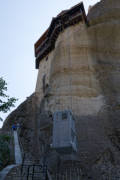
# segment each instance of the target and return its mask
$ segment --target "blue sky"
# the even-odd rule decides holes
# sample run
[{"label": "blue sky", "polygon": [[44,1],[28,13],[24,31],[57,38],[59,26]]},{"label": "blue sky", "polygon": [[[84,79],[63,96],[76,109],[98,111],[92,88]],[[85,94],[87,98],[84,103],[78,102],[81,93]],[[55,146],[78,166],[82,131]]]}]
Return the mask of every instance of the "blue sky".
[{"label": "blue sky", "polygon": [[[16,102],[16,107],[30,95],[34,92],[35,88],[38,70],[35,69],[34,45],[37,40],[47,28],[51,21],[52,17],[54,17],[63,10],[71,7],[80,2],[79,0],[49,0],[44,1],[36,0],[0,0],[0,77],[2,76],[8,84],[8,89],[7,94],[8,94],[19,99],[17,103]],[[83,0],[86,12],[89,6],[95,4],[99,0]],[[10,112],[6,114],[0,114],[4,119]],[[2,124],[0,121],[0,127]]]}]

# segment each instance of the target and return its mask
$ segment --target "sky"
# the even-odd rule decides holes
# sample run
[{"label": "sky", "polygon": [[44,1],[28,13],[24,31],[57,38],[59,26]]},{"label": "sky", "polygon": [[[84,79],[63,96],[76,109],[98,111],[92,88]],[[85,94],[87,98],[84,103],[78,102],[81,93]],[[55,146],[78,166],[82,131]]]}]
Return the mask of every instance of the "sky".
[{"label": "sky", "polygon": [[[0,77],[4,78],[8,85],[6,86],[8,87],[7,94],[13,97],[19,98],[13,109],[9,112],[5,114],[1,113],[0,115],[4,120],[8,114],[12,111],[22,102],[29,96],[34,92],[36,84],[38,70],[35,69],[34,45],[34,44],[48,27],[53,17],[54,17],[58,14],[63,10],[68,9],[73,6],[82,1],[79,0],[48,0],[44,1],[38,0],[0,0]],[[83,0],[84,6],[87,14],[87,12],[89,5],[93,5],[99,1],[97,0]],[[0,127],[2,126],[2,122],[0,122]]]}]

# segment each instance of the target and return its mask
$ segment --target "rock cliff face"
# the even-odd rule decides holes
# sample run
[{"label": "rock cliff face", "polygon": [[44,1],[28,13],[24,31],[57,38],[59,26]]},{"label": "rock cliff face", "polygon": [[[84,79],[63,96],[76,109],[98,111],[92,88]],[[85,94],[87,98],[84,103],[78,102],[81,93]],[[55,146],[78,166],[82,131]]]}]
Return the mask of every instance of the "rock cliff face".
[{"label": "rock cliff face", "polygon": [[[78,158],[83,166],[87,169],[89,167],[91,177],[97,177],[94,179],[100,179],[108,177],[111,179],[117,176],[120,176],[118,169],[120,164],[120,124],[119,120],[120,114],[120,42],[120,0],[102,0],[91,8],[88,14],[89,28],[81,22],[64,30],[58,37],[55,44],[55,48],[48,56],[48,61],[45,57],[41,62],[39,67],[39,71],[35,94],[35,102],[27,101],[28,106],[26,104],[28,114],[26,116],[21,122],[25,122],[29,130],[25,133],[32,134],[28,132],[31,128],[31,122],[34,127],[33,133],[33,137],[37,136],[36,145],[38,142],[38,148],[39,152],[42,152],[41,147],[41,138],[45,139],[50,144],[51,129],[49,128],[43,133],[39,130],[43,125],[43,119],[48,119],[49,122],[50,117],[46,118],[42,118],[44,113],[42,112],[53,112],[57,110],[71,109],[76,119],[76,123],[78,142]],[[44,74],[47,74],[47,84],[49,84],[49,88],[46,94],[43,93],[43,89],[42,78]],[[11,118],[11,114],[6,121],[3,128],[6,128],[9,123]],[[19,112],[19,107],[15,114]],[[44,137],[47,131],[47,137]],[[35,103],[37,108],[35,108],[34,103]],[[30,108],[32,104],[33,109]],[[24,107],[24,104],[20,106]],[[29,121],[27,118],[29,115]]]},{"label": "rock cliff face", "polygon": [[[120,2],[118,1],[101,1],[101,2],[92,7],[88,15],[89,22],[90,26],[88,27],[82,22],[66,29],[60,34],[57,40],[55,45],[55,49],[48,55],[48,61],[51,62],[49,68],[49,79],[50,89],[48,94],[45,98],[44,109],[49,110],[53,112],[57,110],[72,109],[73,114],[76,116],[76,121],[78,134],[79,144],[79,151],[80,159],[88,158],[93,159],[91,154],[94,148],[95,153],[92,155],[95,156],[99,152],[103,152],[108,146],[111,147],[111,141],[107,136],[111,136],[112,130],[118,130],[112,127],[120,127],[117,119],[119,116],[119,85],[120,77],[119,71],[120,43],[119,34],[120,18],[119,14]],[[41,67],[45,66],[45,60],[40,62],[39,72],[40,71],[39,79],[41,78],[45,72]],[[38,80],[37,85],[36,92],[42,94],[42,82]]]},{"label": "rock cliff face", "polygon": [[[104,130],[104,141],[106,136],[110,142],[109,150],[114,154],[113,156],[115,161],[113,161],[119,163],[119,159],[117,162],[117,152],[119,152],[119,130],[120,126],[119,119],[120,110],[119,105],[120,89],[119,85],[120,79],[120,74],[119,70],[120,62],[120,30],[119,32],[120,26],[120,2],[118,1],[106,0],[102,0],[101,2],[96,4],[90,11],[88,15],[90,26],[88,29],[89,38],[91,42],[91,48],[90,53],[92,58],[93,64],[94,62],[93,68],[95,71],[95,75],[98,81],[99,81],[99,85],[101,90],[101,93],[104,98],[104,104],[101,108],[98,114],[97,119],[97,120],[102,122],[102,126],[101,130]],[[105,152],[109,152],[106,149],[109,143],[106,141],[107,142],[102,144],[104,144],[104,148],[102,148],[102,151],[105,147]],[[107,161],[111,161],[110,159],[108,160],[107,158]],[[101,136],[100,137],[99,135],[101,143]],[[107,156],[106,153],[103,155]]]},{"label": "rock cliff face", "polygon": [[45,103],[45,109],[50,110],[53,112],[57,110],[72,109],[73,113],[77,115],[84,115],[97,114],[101,107],[104,103],[104,101],[98,79],[97,79],[95,75],[95,71],[93,66],[94,62],[90,53],[91,47],[91,43],[88,34],[88,29],[85,24],[80,22],[79,24],[72,26],[68,28],[60,34],[56,42],[54,51],[51,52],[48,56],[48,61],[51,62],[49,66],[44,58],[40,63],[38,79],[36,88],[36,92],[43,96],[44,96],[42,88],[43,86],[42,81],[42,77],[47,73],[49,78],[48,83],[50,85],[50,89],[47,97]]},{"label": "rock cliff face", "polygon": [[[39,136],[35,133],[37,133],[37,126],[38,128],[37,120],[38,108],[39,110],[38,102],[38,98],[37,94],[33,94],[25,100],[18,108],[9,115],[3,125],[3,128],[1,128],[5,131],[11,131],[11,128],[13,124],[15,124],[19,123],[21,127],[20,136],[21,142],[23,146],[23,150],[27,157],[25,158],[29,158],[29,156],[32,162],[32,159],[36,158],[34,155],[36,155],[37,150],[38,151],[37,147],[40,147],[36,144],[38,143],[38,139],[34,137]],[[35,150],[34,147],[34,146],[36,146]],[[33,158],[32,157],[33,155]]]}]

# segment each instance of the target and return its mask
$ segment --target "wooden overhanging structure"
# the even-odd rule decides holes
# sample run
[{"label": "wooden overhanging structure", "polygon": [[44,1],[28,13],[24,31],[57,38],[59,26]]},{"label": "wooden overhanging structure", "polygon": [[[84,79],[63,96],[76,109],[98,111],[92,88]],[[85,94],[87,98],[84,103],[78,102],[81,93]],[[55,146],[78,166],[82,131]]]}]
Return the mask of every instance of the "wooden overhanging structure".
[{"label": "wooden overhanging structure", "polygon": [[35,52],[36,62],[36,66],[37,70],[39,68],[39,64],[42,59],[46,56],[47,56],[49,52],[50,52],[54,49],[56,40],[58,36],[60,33],[61,32],[68,27],[78,23],[78,22],[83,21],[88,25],[87,17],[85,12],[83,3],[81,2],[68,10],[62,11],[57,17],[53,18],[51,23],[49,27],[45,32],[35,44]]}]

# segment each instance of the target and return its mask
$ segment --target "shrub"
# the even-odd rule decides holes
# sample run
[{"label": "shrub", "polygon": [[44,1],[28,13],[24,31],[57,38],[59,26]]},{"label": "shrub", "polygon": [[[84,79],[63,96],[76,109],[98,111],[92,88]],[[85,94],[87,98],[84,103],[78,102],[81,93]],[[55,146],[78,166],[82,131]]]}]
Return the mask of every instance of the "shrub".
[{"label": "shrub", "polygon": [[0,170],[6,166],[8,163],[9,165],[10,157],[10,150],[9,146],[10,142],[10,136],[6,135],[0,135]]}]

